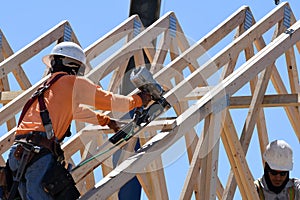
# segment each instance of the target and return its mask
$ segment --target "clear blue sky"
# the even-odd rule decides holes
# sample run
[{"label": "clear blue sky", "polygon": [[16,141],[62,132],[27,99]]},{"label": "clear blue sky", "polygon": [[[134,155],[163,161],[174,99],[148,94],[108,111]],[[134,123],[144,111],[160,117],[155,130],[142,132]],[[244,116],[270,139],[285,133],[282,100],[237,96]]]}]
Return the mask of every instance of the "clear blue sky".
[{"label": "clear blue sky", "polygon": [[[31,1],[22,1],[10,0],[1,3],[0,28],[6,37],[13,50],[17,51],[25,46],[37,38],[42,34],[63,20],[68,20],[83,47],[87,47],[126,19],[128,17],[130,0],[120,0],[98,1],[94,0],[86,1],[73,1],[69,0],[61,1],[57,0]],[[168,0],[170,1],[162,0],[161,15],[173,10],[187,37],[196,42],[243,5],[248,5],[257,21],[274,8],[276,7],[273,0],[232,0],[228,1],[220,0],[203,1],[195,0]],[[300,165],[299,144],[293,130],[288,123],[284,113],[278,114],[279,109],[268,109],[266,115],[269,131],[269,139],[285,139],[290,143],[294,150],[294,169],[290,176],[300,177]],[[170,199],[177,199],[181,191],[185,178],[187,167],[183,163],[187,163],[186,157],[182,155],[184,150],[183,143],[176,145],[177,154],[173,152],[174,162],[170,163],[166,166],[166,174]],[[262,170],[258,149],[257,136],[254,135],[247,159],[253,159],[257,162],[250,162],[249,165],[254,177],[257,178],[261,176]],[[41,78],[41,71],[45,68],[39,59],[33,59],[32,63],[24,65],[27,74],[28,72],[31,80],[35,82]],[[219,162],[223,165],[219,173],[222,182],[225,188],[228,172],[228,170],[224,170],[228,165],[226,155],[221,149]],[[290,0],[289,2],[297,20],[300,18],[300,0]],[[237,124],[237,130],[240,134],[244,121],[242,121],[239,128]],[[0,136],[6,132],[1,127]],[[142,199],[147,199],[144,195]],[[40,73],[33,73],[37,71]]]}]

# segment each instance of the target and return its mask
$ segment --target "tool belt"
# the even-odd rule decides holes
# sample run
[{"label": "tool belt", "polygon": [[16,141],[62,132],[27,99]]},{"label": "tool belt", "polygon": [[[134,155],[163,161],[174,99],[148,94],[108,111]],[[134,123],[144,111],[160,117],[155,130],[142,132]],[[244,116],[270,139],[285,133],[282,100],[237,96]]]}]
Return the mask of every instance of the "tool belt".
[{"label": "tool belt", "polygon": [[50,194],[54,199],[59,200],[74,200],[79,198],[80,194],[72,177],[68,170],[64,166],[65,164],[64,159],[63,152],[58,142],[53,140],[49,140],[45,132],[32,132],[22,135],[15,135],[15,142],[18,143],[17,147],[14,154],[15,158],[19,160],[21,159],[27,145],[32,145],[36,146],[41,147],[38,153],[34,153],[30,154],[26,167],[30,166],[32,164],[40,158],[47,154],[51,153],[56,158],[56,162],[47,171],[42,180],[42,186],[45,192]]},{"label": "tool belt", "polygon": [[[55,158],[59,161],[63,161],[64,159],[64,155],[60,145],[57,141],[47,139],[46,133],[42,132],[34,131],[27,134],[20,135],[16,135],[15,138],[15,142],[24,141],[22,142],[27,142],[36,146],[37,146],[41,147],[41,151],[38,153],[34,155],[33,159],[30,160],[32,164],[34,159],[35,162],[38,158],[39,158],[49,153],[52,153]],[[22,149],[21,146],[19,152],[15,151],[15,156],[17,159],[21,157]]]}]

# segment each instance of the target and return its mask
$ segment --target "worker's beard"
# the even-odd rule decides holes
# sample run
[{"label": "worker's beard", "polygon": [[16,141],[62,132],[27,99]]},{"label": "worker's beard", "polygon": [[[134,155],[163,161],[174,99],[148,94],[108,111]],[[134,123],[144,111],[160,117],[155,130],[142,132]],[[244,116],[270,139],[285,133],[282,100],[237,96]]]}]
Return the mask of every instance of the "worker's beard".
[{"label": "worker's beard", "polygon": [[269,165],[266,163],[265,162],[264,175],[265,179],[268,187],[270,191],[275,192],[273,193],[279,194],[285,187],[289,180],[289,172],[288,172],[285,180],[282,185],[277,187],[272,184],[270,179],[268,171],[271,169]]}]

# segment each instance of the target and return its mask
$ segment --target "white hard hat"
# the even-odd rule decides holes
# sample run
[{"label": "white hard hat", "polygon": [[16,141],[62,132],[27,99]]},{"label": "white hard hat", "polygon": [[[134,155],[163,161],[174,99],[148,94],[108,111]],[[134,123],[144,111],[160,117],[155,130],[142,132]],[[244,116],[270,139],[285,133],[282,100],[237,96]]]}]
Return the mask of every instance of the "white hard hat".
[{"label": "white hard hat", "polygon": [[42,60],[48,67],[51,67],[50,61],[51,63],[50,57],[54,55],[59,55],[71,58],[76,60],[80,62],[84,65],[86,65],[86,57],[84,52],[82,48],[77,44],[73,42],[61,42],[54,47],[49,55],[44,56]]},{"label": "white hard hat", "polygon": [[266,150],[263,155],[265,161],[267,162],[271,169],[276,170],[284,171],[288,171],[292,170],[293,166],[293,154],[292,149],[289,144],[288,144],[283,140],[275,140],[267,145]]}]

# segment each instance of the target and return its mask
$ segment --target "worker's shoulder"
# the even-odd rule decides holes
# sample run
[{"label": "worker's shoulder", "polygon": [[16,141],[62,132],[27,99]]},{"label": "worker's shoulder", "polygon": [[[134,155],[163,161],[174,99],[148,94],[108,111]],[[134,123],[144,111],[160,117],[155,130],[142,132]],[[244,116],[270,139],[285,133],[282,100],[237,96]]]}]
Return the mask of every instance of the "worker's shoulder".
[{"label": "worker's shoulder", "polygon": [[67,82],[65,81],[69,82],[67,81],[73,82],[78,79],[78,77],[74,75],[70,75],[64,72],[57,72],[53,74],[52,75],[50,78],[50,80],[55,78],[56,77],[60,77],[58,78],[60,82],[61,81]]},{"label": "worker's shoulder", "polygon": [[[85,85],[93,86],[94,88],[95,84],[92,81],[83,76],[70,75],[63,72],[57,72],[52,75],[50,79],[54,79],[52,78],[59,76],[62,78],[59,78],[60,84],[62,81],[64,86],[69,85],[75,86],[78,85]],[[61,76],[62,75],[64,76]]]},{"label": "worker's shoulder", "polygon": [[47,81],[50,82],[50,81],[55,79],[57,80],[74,79],[75,76],[67,74],[66,72],[56,72],[52,74],[51,75]]}]

